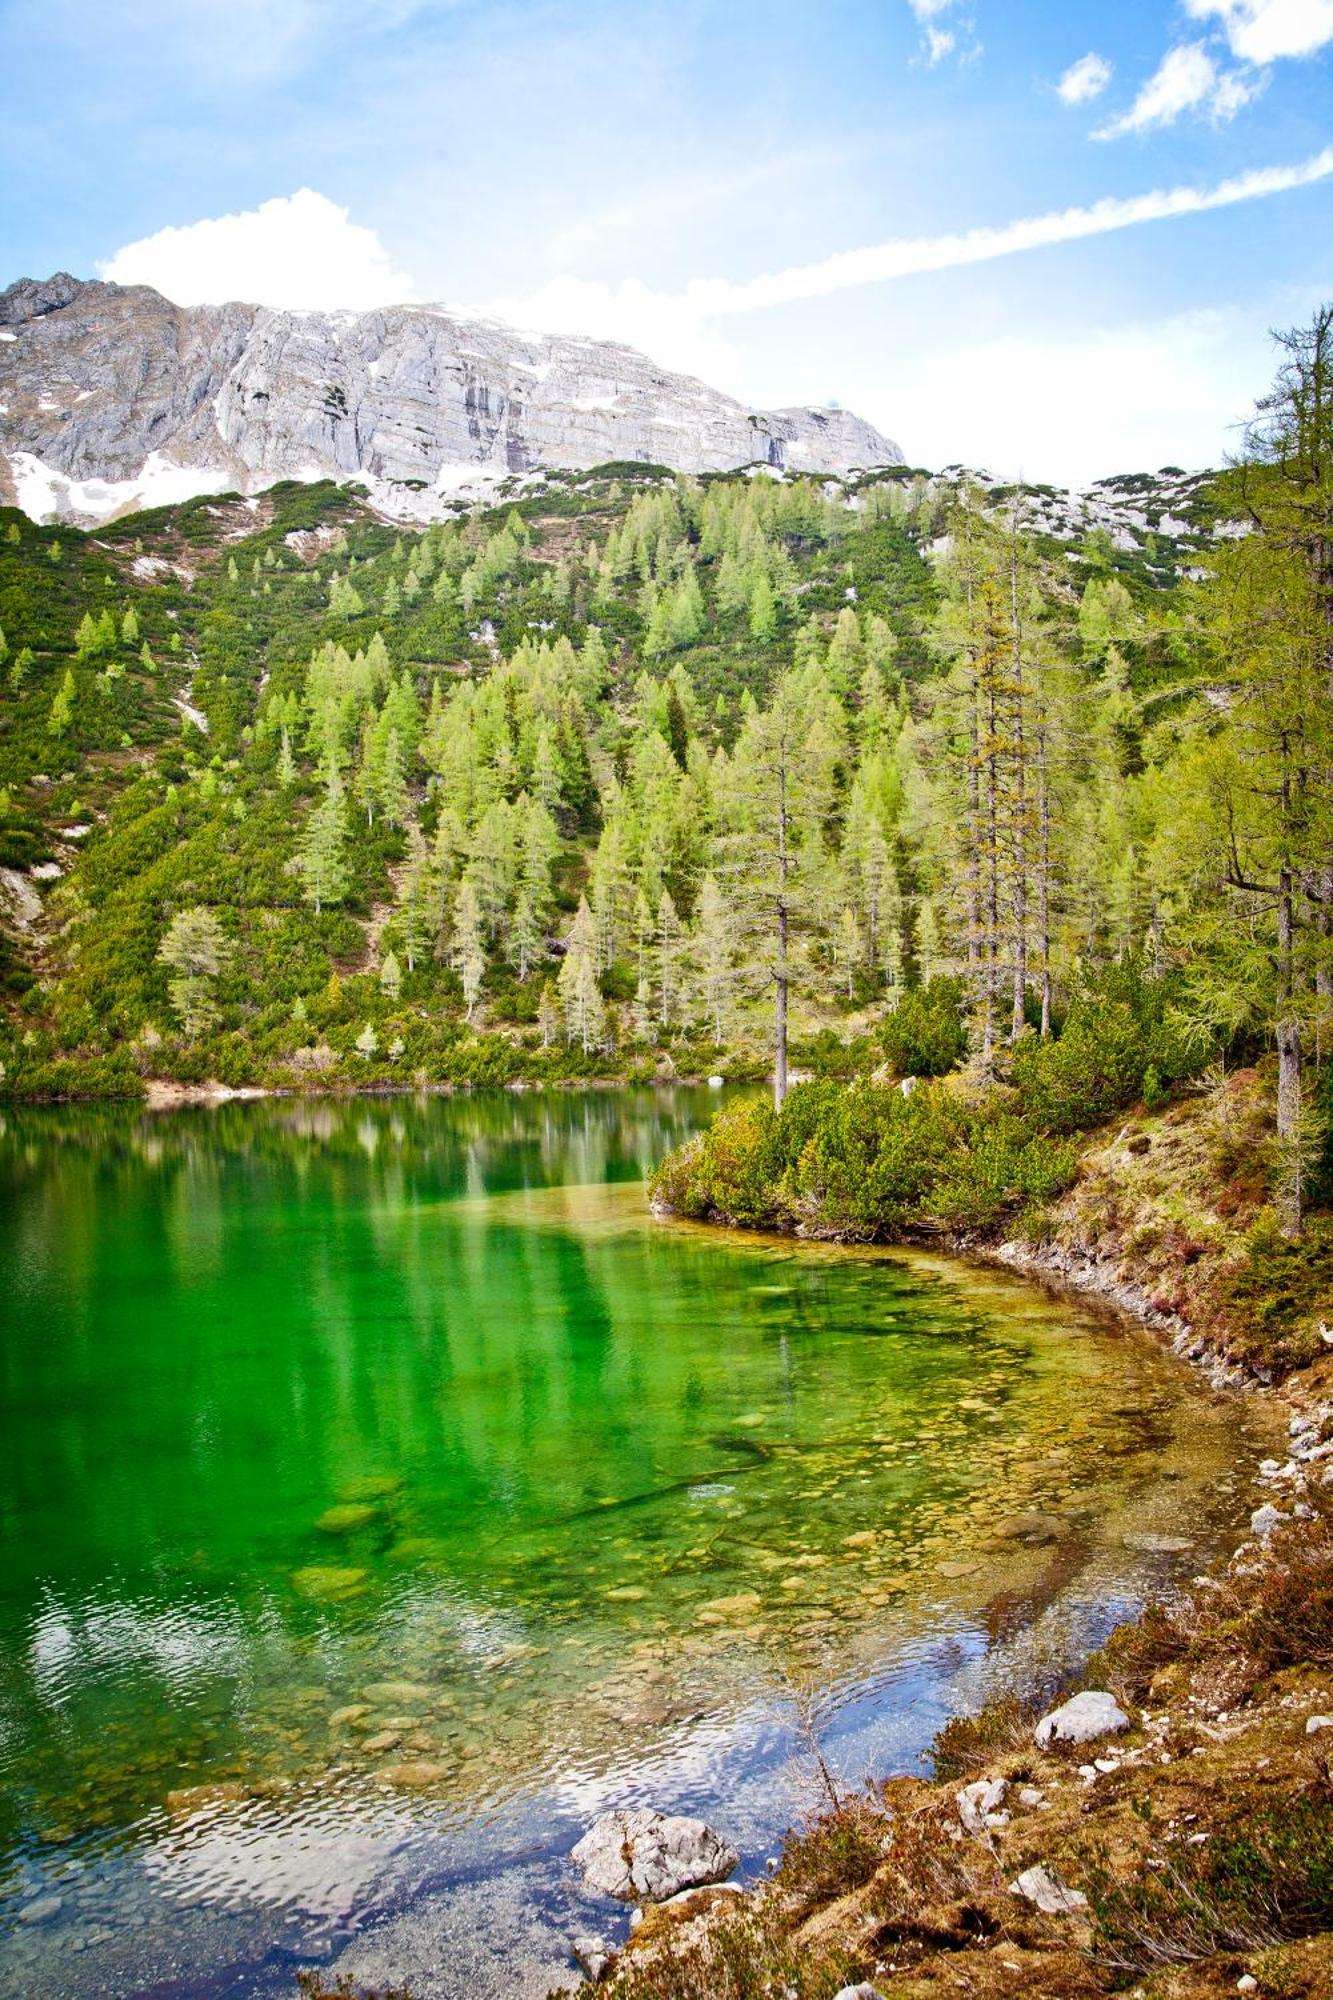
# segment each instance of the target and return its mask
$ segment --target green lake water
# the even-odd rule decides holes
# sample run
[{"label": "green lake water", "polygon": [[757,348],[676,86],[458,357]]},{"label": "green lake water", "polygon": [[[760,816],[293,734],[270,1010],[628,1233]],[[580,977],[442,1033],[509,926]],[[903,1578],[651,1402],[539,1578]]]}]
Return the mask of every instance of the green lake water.
[{"label": "green lake water", "polygon": [[802,1798],[792,1701],[816,1705],[830,1753],[850,1776],[918,1765],[935,1727],[999,1670],[1038,1673],[1216,1546],[1234,1521],[1243,1414],[1158,1349],[1012,1280],[911,1257],[754,1240],[652,1220],[643,1175],[718,1099],[681,1091],[242,1104],[156,1115],[120,1108],[6,1113],[0,1162],[0,1989],[36,1999],[290,1992],[297,1965],[335,1962],[361,1979],[409,1976],[418,1995],[543,1994],[565,1974],[568,1932],[623,1921],[581,1897],[563,1856],[595,1811],[629,1800],[706,1813],[759,1869]]}]

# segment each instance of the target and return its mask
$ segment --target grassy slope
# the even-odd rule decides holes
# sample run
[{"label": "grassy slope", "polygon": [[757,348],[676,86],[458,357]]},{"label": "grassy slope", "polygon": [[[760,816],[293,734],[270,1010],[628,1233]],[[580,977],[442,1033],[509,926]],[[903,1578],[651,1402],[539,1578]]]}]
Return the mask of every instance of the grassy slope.
[{"label": "grassy slope", "polygon": [[[352,879],[343,906],[316,919],[287,867],[314,781],[284,799],[273,784],[274,745],[249,741],[260,690],[282,691],[325,639],[356,649],[383,632],[395,671],[410,670],[424,704],[432,676],[478,676],[533,635],[584,637],[584,619],[545,592],[551,564],[606,533],[661,468],[611,468],[591,478],[557,480],[520,504],[533,541],[517,575],[472,610],[434,605],[429,591],[386,618],[383,591],[406,572],[398,535],[344,489],[286,484],[253,501],[213,497],[126,518],[93,533],[39,529],[11,510],[0,510],[0,619],[13,659],[24,645],[35,655],[17,694],[0,694],[0,866],[52,862],[63,872],[34,923],[12,895],[0,897],[5,1006],[17,1047],[6,1052],[9,1088],[32,1095],[136,1092],[144,1074],[286,1087],[388,1084],[408,1078],[503,1082],[513,1075],[652,1074],[656,1058],[622,1052],[588,1063],[576,1051],[537,1051],[534,1025],[539,989],[553,962],[522,986],[497,959],[483,985],[483,1043],[460,1031],[460,984],[448,965],[422,964],[405,982],[401,1019],[386,1005],[375,976],[375,942],[392,902],[403,837],[381,827],[352,842]],[[923,670],[919,623],[932,586],[912,539],[888,523],[856,537],[854,549],[810,549],[802,560],[801,615],[838,609],[852,577],[863,609],[885,615],[898,631],[905,673]],[[223,998],[223,1030],[205,1051],[176,1046],[156,944],[170,910],[196,898],[221,907],[241,948]],[[712,620],[696,646],[653,667],[659,674],[682,658],[705,712],[736,708],[747,688],[761,692],[793,647],[795,619],[770,645],[751,642],[741,621]],[[612,658],[610,701],[629,701],[640,666],[637,588],[596,613]],[[81,660],[73,638],[83,613],[133,608],[157,664],[145,672],[133,646]],[[556,925],[564,929],[577,902],[597,828],[570,822],[556,877]],[[365,612],[349,619],[328,612],[327,573],[352,561]],[[368,1066],[352,1047],[366,1020],[408,1044],[398,1071],[383,1056]],[[74,724],[58,738],[48,728],[52,702],[71,666],[77,683]],[[719,1058],[704,1045],[670,1052],[664,1072],[707,1073]],[[759,1036],[731,1051],[736,1073],[762,1069]],[[208,715],[207,737],[182,720],[181,701]],[[308,1004],[309,1034],[291,1032],[296,996]],[[313,1069],[288,1062],[302,1042],[320,1056]],[[481,511],[479,528],[495,530],[508,510]],[[72,820],[92,830],[70,840]]]},{"label": "grassy slope", "polygon": [[[427,1081],[488,1080],[586,1069],[569,1054],[534,1056],[537,994],[555,959],[521,985],[497,958],[482,988],[482,1044],[458,1031],[459,983],[448,965],[422,966],[406,981],[400,1018],[379,992],[373,964],[403,842],[382,829],[355,841],[352,880],[342,907],[316,920],[286,865],[314,788],[310,772],[286,799],[273,785],[274,744],[249,738],[261,691],[282,692],[326,638],[357,649],[383,631],[395,671],[410,670],[424,702],[433,677],[478,677],[535,632],[581,640],[591,610],[608,644],[612,709],[630,706],[644,638],[636,574],[610,604],[562,604],[547,589],[554,564],[601,543],[638,493],[666,478],[662,468],[623,466],[558,476],[477,516],[480,533],[520,512],[533,539],[516,575],[465,614],[423,594],[389,618],[382,607],[390,575],[404,576],[413,545],[345,488],[284,484],[253,500],[214,496],[129,517],[89,533],[41,528],[0,508],[0,621],[10,649],[0,685],[0,863],[23,876],[0,890],[0,1049],[5,1088],[21,1095],[140,1090],[145,1075],[288,1087],[388,1085],[418,1071]],[[792,654],[798,623],[813,615],[829,626],[854,590],[859,610],[887,620],[898,641],[897,666],[909,684],[931,671],[923,637],[935,590],[922,548],[943,524],[951,487],[903,473],[887,483],[913,493],[911,522],[883,519],[830,544],[792,545],[798,597],[773,641],[752,642],[743,617],[709,615],[697,644],[649,666],[655,676],[682,664],[709,725],[732,730],[743,694],[762,694]],[[156,944],[172,910],[196,898],[220,906],[240,953],[223,993],[223,1026],[205,1051],[182,1048],[175,1036]],[[1151,551],[1056,548],[1075,582],[1114,570],[1141,601],[1168,594],[1198,547],[1158,537]],[[862,1018],[832,995],[796,1023],[802,1065],[846,1074]],[[133,609],[155,664],[145,671],[135,645],[80,659],[73,638],[82,616]],[[552,932],[567,927],[597,831],[592,823],[566,825]],[[366,609],[351,619],[329,613],[328,573],[351,564]],[[365,1022],[407,1045],[401,1063],[362,1060],[353,1045]],[[697,1048],[668,1047],[664,1072],[704,1073],[720,1065],[701,1037]],[[730,1053],[730,1073],[760,1073],[765,1039],[757,1021]],[[73,724],[59,737],[48,727],[52,703],[69,669],[77,682]],[[594,1066],[609,1074],[652,1074],[656,1057],[624,1050]],[[1152,685],[1164,668],[1151,645],[1129,659],[1132,686]],[[182,719],[182,702],[207,714],[208,737]],[[33,654],[18,689],[8,679],[21,648]],[[296,998],[307,1008],[308,1036],[291,1031]],[[57,880],[29,878],[33,864],[63,871]],[[293,1067],[300,1046],[319,1060]]]}]

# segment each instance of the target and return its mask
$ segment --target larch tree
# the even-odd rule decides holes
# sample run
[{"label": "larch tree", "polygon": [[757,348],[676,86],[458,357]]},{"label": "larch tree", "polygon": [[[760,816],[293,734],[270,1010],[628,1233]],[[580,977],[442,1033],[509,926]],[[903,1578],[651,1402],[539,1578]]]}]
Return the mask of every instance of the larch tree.
[{"label": "larch tree", "polygon": [[187,1038],[192,1040],[215,1025],[219,1017],[216,995],[217,983],[231,959],[233,949],[215,912],[200,905],[176,913],[158,948],[157,959],[174,973],[168,985],[170,1000]]},{"label": "larch tree", "polygon": [[77,689],[73,668],[67,668],[59,688],[52,702],[46,725],[48,733],[58,738],[63,737],[70,728],[73,718]]},{"label": "larch tree", "polygon": [[655,960],[658,1019],[663,1029],[670,1028],[678,1013],[684,986],[685,945],[683,926],[670,893],[664,889],[657,908],[655,932]]},{"label": "larch tree", "polygon": [[726,827],[719,841],[719,869],[736,912],[752,979],[773,992],[774,1099],[779,1108],[787,1095],[789,1018],[792,987],[805,968],[808,944],[821,927],[827,859],[822,830],[832,805],[832,767],[827,753],[830,695],[816,669],[784,674],[767,710],[752,709],[742,727],[730,773],[731,795],[725,806]]},{"label": "larch tree", "polygon": [[407,826],[407,856],[399,882],[399,905],[394,927],[410,971],[415,971],[418,960],[425,957],[440,929],[443,917],[443,898],[440,892],[439,877],[430,847],[418,824],[413,819]]},{"label": "larch tree", "polygon": [[567,1041],[579,1043],[585,1055],[604,1043],[606,1027],[605,1009],[597,977],[595,928],[586,897],[582,897],[566,943],[566,949],[557,982]]},{"label": "larch tree", "polygon": [[465,874],[460,883],[455,900],[453,930],[450,958],[462,984],[466,1021],[472,1021],[485,970],[482,915],[479,901],[470,876]]},{"label": "larch tree", "polygon": [[560,1010],[553,984],[549,979],[544,983],[538,1004],[537,1023],[543,1049],[549,1049],[557,1036],[560,1026]]},{"label": "larch tree", "polygon": [[345,855],[346,832],[343,787],[336,765],[330,764],[326,770],[323,795],[307,814],[298,849],[298,866],[304,882],[304,894],[319,915],[325,905],[336,905],[346,893],[349,878]]},{"label": "larch tree", "polygon": [[699,999],[718,1048],[722,1047],[730,1019],[732,995],[735,987],[734,947],[734,919],[730,908],[711,872],[701,883],[695,916],[695,925],[691,942],[693,960],[697,973]]}]

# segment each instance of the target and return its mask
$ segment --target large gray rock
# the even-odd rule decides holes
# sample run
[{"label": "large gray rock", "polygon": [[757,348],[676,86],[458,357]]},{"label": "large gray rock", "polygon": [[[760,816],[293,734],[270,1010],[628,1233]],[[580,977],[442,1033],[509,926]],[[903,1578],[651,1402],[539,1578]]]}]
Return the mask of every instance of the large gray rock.
[{"label": "large gray rock", "polygon": [[1073,1914],[1088,1907],[1088,1897],[1065,1885],[1056,1874],[1042,1866],[1035,1866],[1021,1873],[1010,1886],[1011,1892],[1029,1902],[1045,1914],[1054,1915]]},{"label": "large gray rock", "polygon": [[981,1838],[993,1827],[1004,1824],[1009,1816],[1001,1811],[1008,1789],[1008,1781],[1001,1776],[990,1780],[982,1780],[969,1784],[957,1793],[956,1798],[961,1824],[968,1833]]},{"label": "large gray rock", "polygon": [[402,518],[433,519],[456,493],[541,467],[583,469],[615,459],[660,464],[685,472],[723,471],[751,464],[818,474],[903,462],[899,448],[850,412],[810,408],[758,411],[617,343],[528,333],[433,306],[400,306],[364,312],[289,312],[242,304],[178,308],[150,288],[84,283],[61,274],[43,284],[23,279],[0,295],[0,480],[37,519],[56,513],[87,520],[197,492],[236,490],[250,494],[281,479],[363,479],[381,508]]},{"label": "large gray rock", "polygon": [[739,1856],[729,1844],[699,1819],[665,1815],[650,1809],[611,1812],[600,1817],[572,1850],[572,1857],[590,1886],[621,1900],[660,1903],[685,1890],[723,1881],[738,1866]]},{"label": "large gray rock", "polygon": [[1088,1691],[1079,1694],[1039,1720],[1034,1733],[1036,1742],[1043,1747],[1061,1743],[1082,1744],[1109,1734],[1118,1733],[1130,1727],[1130,1719],[1111,1695],[1103,1691]]}]

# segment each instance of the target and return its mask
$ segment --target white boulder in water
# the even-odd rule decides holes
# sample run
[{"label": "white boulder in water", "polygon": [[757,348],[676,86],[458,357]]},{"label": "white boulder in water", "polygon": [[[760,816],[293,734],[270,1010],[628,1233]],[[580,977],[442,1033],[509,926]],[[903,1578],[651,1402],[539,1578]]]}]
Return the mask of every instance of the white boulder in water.
[{"label": "white boulder in water", "polygon": [[681,1891],[723,1881],[738,1867],[739,1857],[731,1845],[699,1819],[664,1815],[652,1809],[610,1812],[599,1817],[572,1850],[572,1857],[590,1886],[623,1901],[663,1902]]}]

